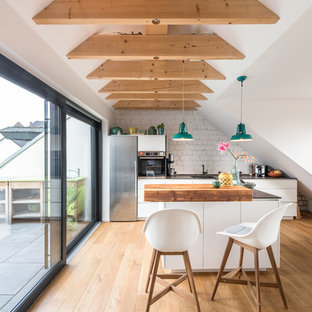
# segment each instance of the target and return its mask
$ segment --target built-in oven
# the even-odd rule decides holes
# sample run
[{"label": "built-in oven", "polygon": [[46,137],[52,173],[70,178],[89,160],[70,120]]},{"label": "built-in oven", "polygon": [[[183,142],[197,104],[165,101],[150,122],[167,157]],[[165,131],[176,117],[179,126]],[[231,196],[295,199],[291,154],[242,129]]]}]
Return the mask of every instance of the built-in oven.
[{"label": "built-in oven", "polygon": [[148,152],[139,151],[141,152],[138,152],[138,176],[141,177],[152,177],[165,178],[166,176],[166,159],[165,152],[161,151],[159,152],[154,151]]}]

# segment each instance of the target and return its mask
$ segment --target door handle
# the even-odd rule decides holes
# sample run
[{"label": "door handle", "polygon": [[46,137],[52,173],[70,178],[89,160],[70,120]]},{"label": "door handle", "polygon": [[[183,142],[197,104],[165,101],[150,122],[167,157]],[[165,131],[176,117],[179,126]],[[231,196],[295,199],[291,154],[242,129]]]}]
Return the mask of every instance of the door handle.
[{"label": "door handle", "polygon": [[137,161],[134,161],[135,175],[135,195],[137,198],[138,194],[138,189],[137,182],[138,184],[137,177],[138,176],[137,169]]}]

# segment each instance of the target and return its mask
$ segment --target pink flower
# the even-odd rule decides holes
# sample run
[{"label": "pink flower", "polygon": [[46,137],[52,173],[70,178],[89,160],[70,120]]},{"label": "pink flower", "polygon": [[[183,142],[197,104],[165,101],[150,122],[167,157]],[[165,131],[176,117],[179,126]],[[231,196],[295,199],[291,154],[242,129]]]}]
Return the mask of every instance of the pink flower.
[{"label": "pink flower", "polygon": [[229,148],[229,144],[231,143],[228,142],[220,142],[218,146],[218,150],[221,151],[225,151]]}]

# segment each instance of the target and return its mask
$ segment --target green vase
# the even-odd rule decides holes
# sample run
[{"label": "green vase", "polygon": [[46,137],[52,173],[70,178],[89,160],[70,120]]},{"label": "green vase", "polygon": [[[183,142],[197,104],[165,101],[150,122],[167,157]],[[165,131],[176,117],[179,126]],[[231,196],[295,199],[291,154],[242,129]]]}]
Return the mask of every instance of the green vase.
[{"label": "green vase", "polygon": [[233,180],[233,185],[240,185],[240,172],[237,164],[237,160],[235,158],[234,163],[234,165],[231,172]]},{"label": "green vase", "polygon": [[164,135],[164,128],[157,128],[158,131],[158,135]]}]

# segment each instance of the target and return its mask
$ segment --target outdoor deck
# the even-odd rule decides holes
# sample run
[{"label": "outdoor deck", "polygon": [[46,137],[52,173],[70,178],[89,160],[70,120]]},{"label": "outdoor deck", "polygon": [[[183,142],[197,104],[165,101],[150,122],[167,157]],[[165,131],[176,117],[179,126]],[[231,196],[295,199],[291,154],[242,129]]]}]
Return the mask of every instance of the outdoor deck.
[{"label": "outdoor deck", "polygon": [[12,224],[0,223],[0,311],[10,311],[36,283],[41,276],[45,273],[44,264],[44,224],[34,223],[20,223]]}]

